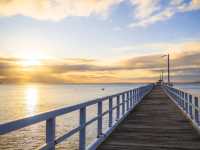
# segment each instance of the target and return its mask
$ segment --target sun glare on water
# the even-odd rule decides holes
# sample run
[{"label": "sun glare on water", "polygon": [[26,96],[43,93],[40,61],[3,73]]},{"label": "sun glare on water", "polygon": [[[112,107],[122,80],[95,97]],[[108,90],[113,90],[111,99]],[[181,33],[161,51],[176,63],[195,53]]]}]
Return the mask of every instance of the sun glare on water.
[{"label": "sun glare on water", "polygon": [[27,108],[30,114],[32,114],[35,110],[36,105],[38,100],[38,91],[37,86],[34,86],[30,85],[26,87],[24,93],[25,91],[25,98],[27,106]]}]

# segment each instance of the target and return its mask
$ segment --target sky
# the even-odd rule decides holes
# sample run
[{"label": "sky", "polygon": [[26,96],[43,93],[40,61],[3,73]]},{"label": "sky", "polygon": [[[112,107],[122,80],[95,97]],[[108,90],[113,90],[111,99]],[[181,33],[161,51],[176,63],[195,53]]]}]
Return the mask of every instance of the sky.
[{"label": "sky", "polygon": [[74,0],[0,0],[0,82],[5,83],[24,83],[29,82],[52,83],[100,83],[143,82],[153,82],[159,79],[160,73],[163,70],[166,76],[167,59],[160,56],[170,53],[172,75],[171,76],[173,82],[191,82],[200,81],[200,4],[200,0]]}]

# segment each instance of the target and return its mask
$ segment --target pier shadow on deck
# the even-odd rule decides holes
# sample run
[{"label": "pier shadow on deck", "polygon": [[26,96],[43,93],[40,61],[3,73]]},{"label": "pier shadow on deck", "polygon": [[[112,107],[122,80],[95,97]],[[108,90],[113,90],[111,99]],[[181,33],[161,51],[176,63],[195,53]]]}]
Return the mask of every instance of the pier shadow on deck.
[{"label": "pier shadow on deck", "polygon": [[178,108],[165,94],[161,88],[157,86],[153,89],[151,93],[145,97],[142,101],[128,116],[114,131],[98,148],[98,150],[200,150],[200,137],[197,132],[192,126],[189,120],[186,119],[186,118]]}]

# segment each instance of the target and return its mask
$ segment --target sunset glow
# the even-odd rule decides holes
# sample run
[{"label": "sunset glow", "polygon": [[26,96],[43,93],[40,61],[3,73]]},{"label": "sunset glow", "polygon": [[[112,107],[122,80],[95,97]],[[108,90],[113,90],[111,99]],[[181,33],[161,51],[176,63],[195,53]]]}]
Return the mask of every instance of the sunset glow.
[{"label": "sunset glow", "polygon": [[41,61],[38,59],[29,59],[21,61],[21,63],[22,67],[30,67],[37,66],[41,65]]},{"label": "sunset glow", "polygon": [[197,0],[171,0],[167,1],[161,0],[105,0],[100,1],[96,0],[78,0],[74,1],[70,0],[65,1],[61,0],[54,1],[50,0],[45,0],[44,3],[37,0],[20,1],[16,0],[0,2],[0,83],[39,83],[101,83],[110,82],[114,83],[129,82],[153,82],[159,79],[161,69],[166,76],[166,59],[162,59],[161,56],[169,53],[171,57],[172,76],[172,80],[179,82],[185,81],[192,82],[199,81],[199,77],[200,63],[199,59],[200,55],[200,34],[199,30],[200,22],[200,2]]}]

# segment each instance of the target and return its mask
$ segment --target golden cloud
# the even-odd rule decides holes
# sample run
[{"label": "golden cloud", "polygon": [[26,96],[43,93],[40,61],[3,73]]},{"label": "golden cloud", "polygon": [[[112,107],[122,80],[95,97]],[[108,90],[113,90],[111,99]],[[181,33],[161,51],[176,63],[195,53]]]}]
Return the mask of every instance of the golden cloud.
[{"label": "golden cloud", "polygon": [[135,8],[135,14],[134,14],[137,21],[132,22],[132,23],[128,26],[132,28],[137,27],[145,27],[149,25],[153,24],[157,22],[164,21],[170,18],[179,12],[186,12],[200,9],[200,1],[198,0],[191,0],[188,2],[187,2],[183,0],[175,0],[167,1],[167,2],[164,7],[161,4],[161,0],[131,0],[132,4]]},{"label": "golden cloud", "polygon": [[12,16],[19,15],[28,16],[36,19],[43,20],[51,20],[58,21],[66,17],[71,16],[81,16],[100,15],[104,16],[108,14],[112,6],[117,5],[124,1],[129,1],[133,7],[133,14],[136,20],[129,25],[129,27],[145,27],[160,21],[164,21],[170,18],[178,12],[184,12],[196,10],[200,9],[200,4],[199,0],[191,0],[188,2],[181,0],[171,0],[163,7],[160,0],[0,0],[0,16]]},{"label": "golden cloud", "polygon": [[64,18],[68,16],[88,16],[92,14],[103,15],[107,14],[109,10],[113,5],[118,4],[122,1],[120,0],[1,0],[0,3],[0,15],[3,16],[12,16],[17,15],[30,16],[36,19],[44,20],[53,20],[57,21]]}]

